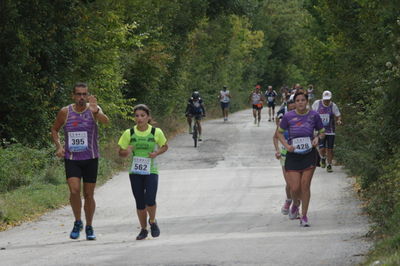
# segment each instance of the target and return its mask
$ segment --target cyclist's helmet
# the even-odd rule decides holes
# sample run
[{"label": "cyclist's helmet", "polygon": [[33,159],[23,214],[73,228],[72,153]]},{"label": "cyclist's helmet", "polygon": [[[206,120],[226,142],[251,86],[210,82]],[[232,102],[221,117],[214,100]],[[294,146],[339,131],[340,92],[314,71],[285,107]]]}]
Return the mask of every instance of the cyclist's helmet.
[{"label": "cyclist's helmet", "polygon": [[192,98],[195,99],[199,99],[200,97],[200,93],[198,91],[194,91],[192,94]]}]

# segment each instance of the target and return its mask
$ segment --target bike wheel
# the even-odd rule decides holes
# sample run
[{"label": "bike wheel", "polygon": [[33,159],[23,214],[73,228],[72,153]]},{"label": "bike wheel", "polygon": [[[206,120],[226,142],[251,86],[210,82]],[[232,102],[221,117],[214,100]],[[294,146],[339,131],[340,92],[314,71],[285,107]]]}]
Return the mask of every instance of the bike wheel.
[{"label": "bike wheel", "polygon": [[196,123],[193,127],[193,133],[194,147],[197,147],[197,140],[198,134],[197,130],[197,126]]}]

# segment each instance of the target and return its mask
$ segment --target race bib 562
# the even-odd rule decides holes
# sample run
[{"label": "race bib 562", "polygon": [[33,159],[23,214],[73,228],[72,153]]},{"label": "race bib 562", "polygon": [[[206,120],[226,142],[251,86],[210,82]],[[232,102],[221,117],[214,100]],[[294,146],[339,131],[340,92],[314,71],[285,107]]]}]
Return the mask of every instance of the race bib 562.
[{"label": "race bib 562", "polygon": [[134,156],[136,157],[133,157],[133,160],[131,168],[131,172],[135,174],[144,175],[150,175],[151,162],[151,158],[138,157]]}]

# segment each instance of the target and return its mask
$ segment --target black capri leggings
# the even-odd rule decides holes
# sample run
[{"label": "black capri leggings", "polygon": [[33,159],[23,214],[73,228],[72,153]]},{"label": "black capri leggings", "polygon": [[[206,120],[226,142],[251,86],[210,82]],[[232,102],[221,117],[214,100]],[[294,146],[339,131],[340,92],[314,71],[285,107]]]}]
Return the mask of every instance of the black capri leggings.
[{"label": "black capri leggings", "polygon": [[130,179],[132,191],[135,198],[136,204],[137,209],[142,210],[146,208],[146,206],[154,206],[156,203],[156,197],[158,185],[158,174],[143,175],[133,174],[129,174]]}]

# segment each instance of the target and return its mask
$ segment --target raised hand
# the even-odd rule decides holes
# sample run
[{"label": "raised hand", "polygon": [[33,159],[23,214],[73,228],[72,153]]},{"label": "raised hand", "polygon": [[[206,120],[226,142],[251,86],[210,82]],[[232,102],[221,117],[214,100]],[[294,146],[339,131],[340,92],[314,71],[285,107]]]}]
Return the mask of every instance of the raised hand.
[{"label": "raised hand", "polygon": [[95,96],[96,95],[90,95],[89,97],[88,95],[89,108],[91,112],[96,113],[98,110],[97,100]]}]

